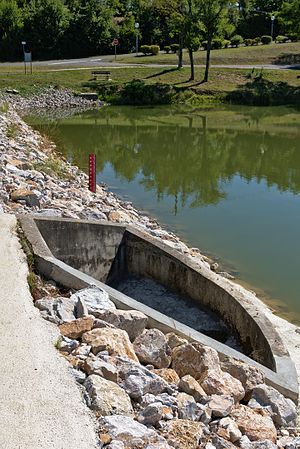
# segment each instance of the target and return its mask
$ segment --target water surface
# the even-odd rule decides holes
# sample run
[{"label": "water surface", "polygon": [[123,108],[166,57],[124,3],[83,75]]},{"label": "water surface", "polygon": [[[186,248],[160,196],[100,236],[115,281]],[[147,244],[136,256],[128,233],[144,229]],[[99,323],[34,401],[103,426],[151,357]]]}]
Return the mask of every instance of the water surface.
[{"label": "water surface", "polygon": [[218,259],[222,266],[233,273],[242,281],[248,284],[280,314],[299,324],[300,318],[300,112],[291,108],[217,107],[195,109],[175,107],[144,108],[122,107],[109,107],[64,119],[52,119],[30,118],[29,121],[45,131],[56,141],[65,155],[74,163],[86,170],[89,151],[97,154],[97,179],[108,184],[109,188],[123,198],[132,201],[136,207],[154,216],[163,224],[181,236],[185,241]]}]

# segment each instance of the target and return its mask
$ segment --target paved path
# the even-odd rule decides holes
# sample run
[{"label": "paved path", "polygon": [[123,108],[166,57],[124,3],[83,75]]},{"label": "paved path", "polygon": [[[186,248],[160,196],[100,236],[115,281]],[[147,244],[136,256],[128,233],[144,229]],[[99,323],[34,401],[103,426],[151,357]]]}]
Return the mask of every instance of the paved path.
[{"label": "paved path", "polygon": [[[84,58],[72,59],[41,61],[34,61],[34,67],[40,67],[53,71],[79,69],[98,67],[117,68],[121,67],[126,68],[135,67],[162,68],[168,68],[177,67],[177,64],[154,64],[156,63],[143,64],[135,63],[135,54],[128,54],[126,55],[119,55],[123,57],[131,57],[133,62],[131,63],[124,63],[118,62],[118,57],[115,62],[113,55],[107,55]],[[212,64],[211,68],[225,68],[248,69],[254,68],[259,69],[263,68],[272,70],[289,69],[300,69],[300,65],[284,65],[262,64]],[[8,67],[21,66],[23,62],[15,62],[13,63],[9,62],[7,63],[0,63],[0,67],[10,66]],[[204,68],[204,64],[199,65],[195,65],[195,67]],[[189,67],[189,65],[185,63],[184,67]]]},{"label": "paved path", "polygon": [[27,266],[16,235],[16,218],[12,215],[0,214],[0,328],[1,332],[0,345],[0,449],[95,449],[96,445],[92,418],[88,415],[88,410],[81,400],[80,392],[68,370],[66,362],[59,356],[54,346],[56,332],[54,327],[43,320],[33,305],[27,285]]}]

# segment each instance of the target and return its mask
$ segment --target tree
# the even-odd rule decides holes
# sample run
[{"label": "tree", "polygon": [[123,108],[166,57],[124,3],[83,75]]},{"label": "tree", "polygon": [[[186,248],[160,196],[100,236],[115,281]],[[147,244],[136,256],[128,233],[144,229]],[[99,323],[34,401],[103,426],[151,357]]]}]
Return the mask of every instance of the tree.
[{"label": "tree", "polygon": [[23,25],[22,20],[22,14],[15,0],[0,0],[0,51],[2,59],[12,59],[18,54],[18,49],[21,45],[20,40],[20,31]]},{"label": "tree", "polygon": [[229,3],[228,0],[200,0],[199,4],[200,14],[200,21],[202,26],[202,30],[207,42],[206,65],[204,78],[204,82],[208,81],[209,72],[210,64],[210,58],[212,46],[212,41],[215,36],[222,31],[227,22],[228,6]]},{"label": "tree", "polygon": [[282,8],[280,12],[278,17],[283,33],[296,38],[300,38],[300,23],[299,19],[300,15],[300,0],[293,0],[291,1],[287,1],[283,3]]},{"label": "tree", "polygon": [[70,16],[69,11],[62,0],[31,0],[29,4],[24,9],[24,36],[30,47],[37,57],[58,57],[62,55],[60,51],[62,38],[69,24]]}]

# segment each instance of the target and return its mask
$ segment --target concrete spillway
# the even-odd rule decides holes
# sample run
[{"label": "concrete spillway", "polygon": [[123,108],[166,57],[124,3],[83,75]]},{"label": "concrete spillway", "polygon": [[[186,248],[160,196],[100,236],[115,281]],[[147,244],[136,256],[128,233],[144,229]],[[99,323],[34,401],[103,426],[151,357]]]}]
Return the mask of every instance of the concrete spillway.
[{"label": "concrete spillway", "polygon": [[163,243],[129,226],[99,222],[33,217],[21,217],[21,223],[26,236],[33,247],[38,269],[43,275],[66,287],[78,289],[94,283],[106,290],[119,308],[140,310],[148,316],[150,325],[166,332],[174,331],[190,340],[200,342],[215,348],[223,359],[229,356],[243,360],[260,368],[265,374],[267,381],[296,401],[299,393],[295,367],[278,333],[264,313],[260,302],[255,296],[216,274],[204,266],[200,266]]}]

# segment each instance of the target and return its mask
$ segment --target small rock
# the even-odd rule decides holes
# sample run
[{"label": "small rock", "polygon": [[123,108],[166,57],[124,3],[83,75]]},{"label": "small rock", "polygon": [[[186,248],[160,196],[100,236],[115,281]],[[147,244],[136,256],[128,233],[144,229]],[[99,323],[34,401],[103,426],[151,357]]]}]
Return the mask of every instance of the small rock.
[{"label": "small rock", "polygon": [[188,375],[186,375],[180,379],[179,386],[179,390],[180,390],[194,397],[195,401],[200,403],[202,399],[207,397],[206,393],[204,391],[200,385],[192,376]]},{"label": "small rock", "polygon": [[159,369],[164,368],[168,368],[171,362],[171,350],[167,343],[165,335],[160,331],[156,329],[145,330],[139,337],[137,337],[133,344],[135,352],[140,362],[146,364],[152,364],[154,367]]},{"label": "small rock", "polygon": [[178,416],[180,419],[184,419],[194,421],[199,421],[201,416],[203,412],[201,404],[196,404],[195,399],[191,396],[185,393],[179,393],[176,397],[176,398],[178,402]]},{"label": "small rock", "polygon": [[152,447],[159,449],[158,448],[157,444],[161,444],[160,449],[169,449],[165,439],[160,436],[156,431],[147,428],[147,427],[127,416],[119,415],[107,416],[99,420],[100,431],[108,433],[114,441],[115,440],[122,441],[126,448],[143,449],[147,447],[147,445],[156,445]]},{"label": "small rock", "polygon": [[95,374],[100,376],[107,380],[114,382],[118,382],[118,370],[116,366],[108,361],[102,359],[98,357],[92,356],[93,357],[88,357],[85,361],[83,366],[83,370],[89,375],[91,374]]},{"label": "small rock", "polygon": [[271,387],[264,384],[260,384],[254,388],[252,394],[252,398],[259,404],[263,407],[270,407],[272,411],[272,418],[276,426],[282,426],[295,425],[297,417],[297,412],[295,404],[291,400],[286,398],[280,393],[275,389]]},{"label": "small rock", "polygon": [[88,309],[88,313],[97,317],[97,312],[105,310],[114,310],[117,308],[114,304],[109,298],[108,293],[100,288],[93,286],[83,289],[78,291],[72,295],[70,299],[74,301],[75,305],[79,301],[77,300],[82,299],[85,303]]},{"label": "small rock", "polygon": [[221,362],[221,366],[222,370],[228,373],[235,378],[239,380],[242,384],[245,390],[246,395],[252,391],[254,387],[260,384],[264,383],[264,375],[260,370],[253,366],[247,364],[241,361],[236,360],[232,358],[227,358],[226,360]]},{"label": "small rock", "polygon": [[[149,405],[144,409],[141,412],[138,416],[138,421],[143,424],[147,426],[153,426],[155,427],[163,417],[163,416],[165,412],[165,408],[160,402],[156,402]],[[171,408],[167,410],[171,413]]]},{"label": "small rock", "polygon": [[219,436],[233,443],[237,442],[242,436],[242,434],[239,429],[237,425],[233,420],[228,417],[224,418],[222,418],[219,422],[218,428],[218,432],[217,432]]},{"label": "small rock", "polygon": [[179,384],[180,380],[180,379],[176,372],[173,370],[169,368],[163,368],[161,369],[153,369],[153,373],[154,373],[163,378],[166,382],[177,386]]},{"label": "small rock", "polygon": [[91,408],[99,415],[105,416],[117,414],[129,416],[133,414],[133,411],[130,399],[126,392],[115,383],[102,378],[96,375],[91,375],[85,380],[84,385],[91,400]]},{"label": "small rock", "polygon": [[122,310],[103,310],[102,312],[98,310],[97,318],[110,324],[117,328],[125,330],[128,334],[131,341],[134,341],[144,330],[147,324],[148,319],[146,315],[141,312],[134,310],[130,310],[126,311]]},{"label": "small rock", "polygon": [[252,443],[252,449],[278,449],[278,446],[272,442],[268,440],[263,440],[265,441],[257,441]]},{"label": "small rock", "polygon": [[76,340],[75,340],[62,336],[58,343],[58,349],[64,352],[70,353],[78,348],[79,344],[80,343]]},{"label": "small rock", "polygon": [[122,441],[114,440],[107,446],[106,445],[106,449],[125,449],[125,447]]},{"label": "small rock", "polygon": [[237,402],[243,398],[245,394],[245,391],[240,381],[234,378],[230,374],[214,369],[209,369],[203,376],[200,382],[201,385],[206,394],[211,395],[215,394],[219,395],[232,396],[236,402]]},{"label": "small rock", "polygon": [[12,192],[10,196],[11,200],[11,201],[16,202],[24,201],[27,206],[30,207],[39,207],[40,203],[38,198],[36,194],[31,191],[27,189],[20,188]]},{"label": "small rock", "polygon": [[247,436],[251,441],[270,440],[274,443],[276,442],[277,434],[276,429],[271,418],[268,413],[261,409],[252,409],[243,405],[239,405],[231,414],[231,416],[236,422],[242,434]]},{"label": "small rock", "polygon": [[181,345],[186,344],[189,342],[185,339],[173,333],[167,333],[166,336],[167,342],[171,349],[173,349]]},{"label": "small rock", "polygon": [[215,350],[206,346],[197,343],[193,344],[188,343],[177,347],[173,350],[172,357],[172,367],[177,373],[181,377],[182,377],[188,374],[195,378],[197,381],[209,368],[216,369],[220,366],[218,354]]},{"label": "small rock", "polygon": [[103,328],[101,329],[94,329],[89,332],[86,332],[82,337],[82,342],[92,346],[92,353],[96,354],[101,351],[108,351],[109,355],[120,356],[127,357],[135,361],[139,361],[134,351],[132,344],[129,339],[128,334],[124,331],[120,329],[115,329]]},{"label": "small rock", "polygon": [[233,409],[235,404],[234,399],[230,396],[225,396],[217,395],[213,394],[210,401],[208,403],[208,407],[211,409],[213,417],[218,418],[222,417],[223,418],[229,415]]},{"label": "small rock", "polygon": [[75,314],[75,305],[74,301],[70,298],[60,297],[52,298],[54,297],[45,297],[34,302],[35,305],[40,311],[43,318],[56,324],[61,324],[64,322],[72,321],[76,319]]},{"label": "small rock", "polygon": [[297,437],[290,442],[286,445],[285,449],[299,449],[300,447],[300,437]]},{"label": "small rock", "polygon": [[86,374],[81,371],[73,368],[71,371],[71,372],[75,379],[79,384],[83,384],[84,383],[86,379]]},{"label": "small rock", "polygon": [[216,449],[236,449],[236,446],[229,441],[223,438],[218,435],[214,435],[212,438],[212,442]]},{"label": "small rock", "polygon": [[161,431],[161,433],[166,439],[169,444],[176,449],[197,449],[201,441],[203,434],[204,425],[202,423],[179,419],[180,420],[174,420],[167,422]]},{"label": "small rock", "polygon": [[61,334],[67,337],[75,339],[81,337],[84,333],[89,331],[93,328],[94,318],[93,316],[87,316],[82,318],[81,318],[59,325],[59,329]]}]

